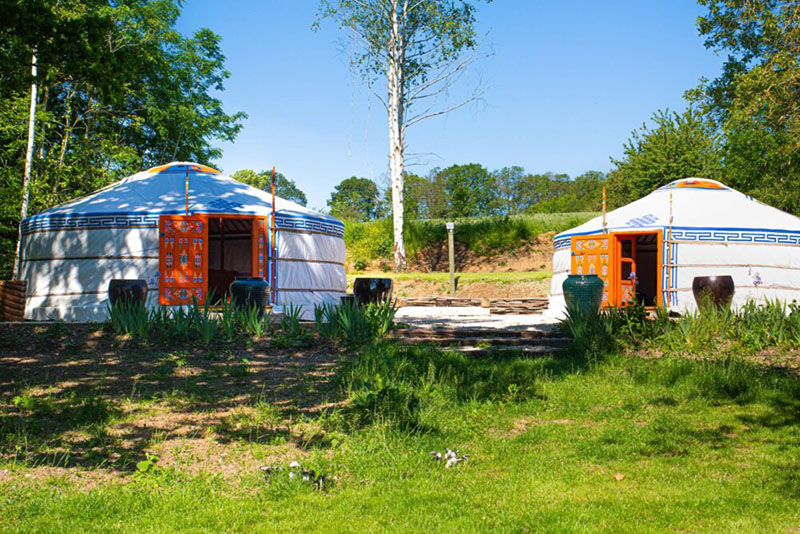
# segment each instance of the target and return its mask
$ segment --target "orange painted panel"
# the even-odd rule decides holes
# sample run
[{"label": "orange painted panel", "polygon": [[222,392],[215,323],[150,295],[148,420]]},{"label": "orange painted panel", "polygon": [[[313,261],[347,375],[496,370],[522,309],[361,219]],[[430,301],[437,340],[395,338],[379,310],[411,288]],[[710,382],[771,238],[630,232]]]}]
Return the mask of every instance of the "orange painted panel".
[{"label": "orange painted panel", "polygon": [[613,304],[609,281],[612,275],[611,270],[611,251],[609,235],[597,235],[593,236],[577,236],[572,238],[571,274],[596,274],[604,281],[604,288],[602,304],[604,308]]},{"label": "orange painted panel", "polygon": [[252,276],[263,277],[266,281],[268,248],[267,247],[267,219],[262,217],[253,219],[252,232]]},{"label": "orange painted panel", "polygon": [[161,215],[160,220],[159,247],[159,303],[165,305],[180,305],[191,304],[195,298],[199,304],[204,303],[207,294],[208,250],[208,226],[206,216]]}]

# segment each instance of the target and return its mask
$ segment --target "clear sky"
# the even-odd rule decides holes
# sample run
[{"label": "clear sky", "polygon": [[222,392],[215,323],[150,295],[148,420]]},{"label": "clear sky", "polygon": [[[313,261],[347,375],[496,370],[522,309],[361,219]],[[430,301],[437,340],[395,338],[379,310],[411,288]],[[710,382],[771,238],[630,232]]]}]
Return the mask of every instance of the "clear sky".
[{"label": "clear sky", "polygon": [[[660,108],[685,109],[683,94],[703,77],[712,78],[719,73],[722,59],[705,49],[694,24],[702,10],[694,0],[497,0],[479,6],[478,29],[487,36],[484,47],[492,55],[480,61],[450,97],[452,103],[479,84],[486,86],[484,101],[415,126],[408,131],[408,152],[416,154],[411,171],[424,175],[433,167],[476,162],[492,169],[519,164],[530,172],[564,172],[574,176],[588,170],[610,171],[610,157],[619,157],[630,134]],[[328,20],[317,33],[311,30],[318,3],[314,0],[186,0],[178,28],[185,33],[207,26],[223,37],[222,46],[231,75],[221,96],[227,112],[244,111],[249,115],[236,142],[223,144],[224,155],[216,165],[228,173],[244,168],[261,170],[274,165],[308,194],[310,207],[324,207],[335,184],[354,174],[384,183],[387,169],[386,117],[381,104],[369,96],[357,74],[351,73],[344,35]]]}]

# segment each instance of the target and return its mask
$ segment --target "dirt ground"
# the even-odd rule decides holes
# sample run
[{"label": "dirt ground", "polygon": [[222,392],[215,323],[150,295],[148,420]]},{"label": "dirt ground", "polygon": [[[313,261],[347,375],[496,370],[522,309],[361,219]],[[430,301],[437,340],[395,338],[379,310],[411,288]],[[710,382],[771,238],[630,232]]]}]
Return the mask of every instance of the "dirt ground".
[{"label": "dirt ground", "polygon": [[298,350],[277,349],[265,341],[219,350],[195,348],[141,346],[129,341],[119,341],[96,325],[58,325],[2,324],[0,328],[0,458],[36,466],[31,472],[33,477],[75,476],[89,485],[98,478],[127,478],[148,454],[156,454],[160,466],[181,466],[181,471],[196,472],[210,468],[226,476],[288,458],[300,458],[308,450],[330,438],[320,429],[304,420],[337,403],[339,388],[330,382],[341,353],[320,343]]},{"label": "dirt ground", "polygon": [[[553,242],[553,233],[547,233],[539,236],[533,241],[513,251],[490,256],[478,255],[471,251],[465,244],[455,242],[455,257],[456,269],[460,272],[525,272],[550,270],[552,266]],[[415,271],[428,272],[444,272],[448,270],[448,251],[446,243],[439,247],[428,249],[410,261],[410,269]]]}]

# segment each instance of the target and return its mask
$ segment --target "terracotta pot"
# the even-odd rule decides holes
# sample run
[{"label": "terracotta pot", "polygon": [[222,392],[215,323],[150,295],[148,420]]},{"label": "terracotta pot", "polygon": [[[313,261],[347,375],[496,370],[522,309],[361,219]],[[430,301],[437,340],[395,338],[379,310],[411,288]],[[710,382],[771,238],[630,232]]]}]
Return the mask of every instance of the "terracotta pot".
[{"label": "terracotta pot", "polygon": [[146,300],[148,289],[146,281],[142,279],[113,279],[109,282],[108,289],[109,301],[113,307],[117,301],[123,300],[127,300],[133,303],[144,305]]},{"label": "terracotta pot", "polygon": [[735,285],[732,277],[728,275],[712,276],[695,277],[693,280],[692,289],[694,297],[699,309],[702,309],[709,303],[721,309],[729,309],[735,292]]}]

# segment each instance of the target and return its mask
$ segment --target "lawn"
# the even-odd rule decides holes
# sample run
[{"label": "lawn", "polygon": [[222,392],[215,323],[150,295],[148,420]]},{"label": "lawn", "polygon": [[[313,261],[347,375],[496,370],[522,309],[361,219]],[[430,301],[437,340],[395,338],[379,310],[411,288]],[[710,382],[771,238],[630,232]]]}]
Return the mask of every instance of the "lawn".
[{"label": "lawn", "polygon": [[[787,532],[800,526],[800,384],[795,371],[756,365],[750,355],[697,358],[631,353],[589,357],[575,351],[533,358],[505,354],[475,359],[425,346],[400,347],[386,342],[355,352],[318,342],[314,350],[274,344],[270,338],[216,348],[140,345],[98,329],[44,327],[22,331],[3,327],[0,348],[0,530],[10,532],[297,532],[432,531],[457,532]],[[321,489],[289,473],[288,464],[295,460],[327,478]],[[449,447],[470,458],[448,469],[429,454]],[[277,465],[279,470],[268,478],[259,466]]]}]

